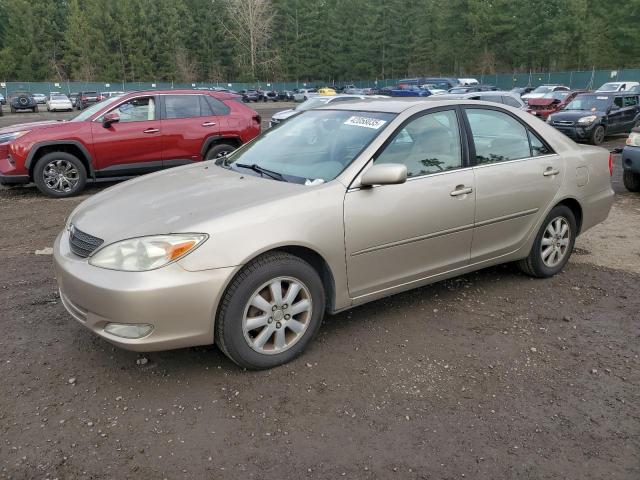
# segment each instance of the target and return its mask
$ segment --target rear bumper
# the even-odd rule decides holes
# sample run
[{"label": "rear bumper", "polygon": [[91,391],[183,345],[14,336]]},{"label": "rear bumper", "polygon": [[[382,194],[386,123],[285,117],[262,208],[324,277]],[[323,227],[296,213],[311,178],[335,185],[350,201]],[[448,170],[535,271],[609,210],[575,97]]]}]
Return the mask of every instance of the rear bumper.
[{"label": "rear bumper", "polygon": [[624,170],[628,170],[640,174],[640,147],[625,146],[622,152],[622,166]]},{"label": "rear bumper", "polygon": [[580,235],[592,227],[604,221],[608,216],[614,201],[614,192],[610,187],[598,193],[579,199],[582,207],[583,217]]}]

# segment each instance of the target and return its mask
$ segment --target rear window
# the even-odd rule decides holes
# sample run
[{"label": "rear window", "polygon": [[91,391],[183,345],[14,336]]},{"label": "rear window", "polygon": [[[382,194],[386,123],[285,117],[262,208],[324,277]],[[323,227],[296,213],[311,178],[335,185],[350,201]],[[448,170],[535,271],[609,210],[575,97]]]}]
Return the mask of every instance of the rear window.
[{"label": "rear window", "polygon": [[221,101],[209,95],[204,95],[206,96],[202,96],[205,100],[209,108],[213,115],[225,115],[229,113],[230,107]]}]

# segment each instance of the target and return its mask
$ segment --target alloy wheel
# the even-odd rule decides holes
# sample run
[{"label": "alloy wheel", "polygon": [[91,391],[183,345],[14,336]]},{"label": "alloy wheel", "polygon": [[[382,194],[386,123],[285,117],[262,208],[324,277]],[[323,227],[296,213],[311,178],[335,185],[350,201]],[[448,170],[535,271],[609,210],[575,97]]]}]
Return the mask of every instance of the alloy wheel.
[{"label": "alloy wheel", "polygon": [[541,257],[544,264],[548,267],[553,268],[563,261],[567,254],[570,242],[570,236],[571,234],[569,222],[566,218],[560,216],[554,218],[547,226],[541,241]]},{"label": "alloy wheel", "polygon": [[310,291],[304,283],[294,277],[277,277],[261,285],[251,296],[244,310],[242,325],[244,337],[250,347],[258,353],[271,355],[281,353],[287,350],[297,343],[304,335],[310,323],[313,305]]},{"label": "alloy wheel", "polygon": [[79,179],[79,174],[78,170],[74,164],[66,160],[53,160],[44,167],[43,174],[43,179],[45,184],[49,189],[59,193],[67,193],[73,190],[78,183]]}]

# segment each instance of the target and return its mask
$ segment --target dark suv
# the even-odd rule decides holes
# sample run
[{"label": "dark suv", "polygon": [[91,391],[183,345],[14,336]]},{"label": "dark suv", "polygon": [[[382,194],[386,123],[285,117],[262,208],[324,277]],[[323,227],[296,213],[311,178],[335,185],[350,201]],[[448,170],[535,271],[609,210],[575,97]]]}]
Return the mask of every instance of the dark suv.
[{"label": "dark suv", "polygon": [[82,110],[93,104],[97,103],[104,99],[95,91],[83,91],[78,93],[75,102],[75,106],[78,110]]},{"label": "dark suv", "polygon": [[547,122],[566,135],[576,141],[587,141],[594,145],[600,145],[604,140],[606,135],[620,133],[629,133],[634,126],[640,125],[640,105],[638,94],[631,94],[627,92],[596,92],[577,95],[562,111],[553,114],[548,117]]},{"label": "dark suv", "polygon": [[34,182],[40,191],[52,197],[68,197],[82,192],[88,178],[127,177],[224,156],[259,134],[261,118],[255,111],[238,101],[240,97],[229,93],[207,92],[187,90],[137,92],[109,98],[88,108],[69,121],[24,123],[0,129],[0,184],[23,184]]},{"label": "dark suv", "polygon": [[19,110],[30,110],[34,112],[38,112],[38,105],[36,100],[31,92],[13,92],[10,96],[9,100],[11,113],[15,113]]}]

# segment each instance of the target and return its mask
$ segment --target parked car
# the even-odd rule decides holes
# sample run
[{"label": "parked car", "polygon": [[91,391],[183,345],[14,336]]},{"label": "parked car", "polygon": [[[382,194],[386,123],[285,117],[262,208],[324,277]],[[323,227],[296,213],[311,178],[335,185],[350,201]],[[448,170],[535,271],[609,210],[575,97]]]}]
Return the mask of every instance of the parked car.
[{"label": "parked car", "polygon": [[478,84],[478,85],[463,86],[459,86],[449,89],[447,93],[454,94],[460,94],[477,92],[488,91],[496,91],[499,89],[492,85],[482,85]]},{"label": "parked car", "polygon": [[467,86],[475,85],[479,85],[480,83],[477,79],[473,78],[459,78],[458,81],[458,85]]},{"label": "parked car", "polygon": [[269,126],[272,127],[293,116],[299,113],[328,104],[335,104],[339,102],[359,100],[367,98],[376,98],[371,96],[361,95],[340,94],[333,96],[323,96],[319,95],[313,97],[291,109],[284,110],[276,113],[271,117]]},{"label": "parked car", "polygon": [[69,98],[72,103],[74,106],[75,108],[77,99],[78,93],[76,92],[74,92],[69,94]]},{"label": "parked car", "polygon": [[33,96],[36,101],[37,104],[46,104],[47,99],[46,95],[39,93],[33,93]]},{"label": "parked car", "polygon": [[278,99],[282,101],[294,101],[294,95],[293,91],[285,90],[278,92]]},{"label": "parked car", "polygon": [[364,95],[365,93],[364,89],[355,87],[350,87],[342,90],[341,93],[347,94],[358,95]]},{"label": "parked car", "polygon": [[10,94],[9,101],[11,113],[15,113],[20,110],[30,110],[33,112],[38,112],[38,105],[36,100],[31,92],[17,91]]},{"label": "parked car", "polygon": [[336,90],[330,87],[323,87],[317,90],[318,95],[322,95],[327,96],[336,95]]},{"label": "parked car", "polygon": [[609,82],[604,84],[595,91],[598,92],[617,92],[626,91],[632,88],[640,85],[640,82],[632,82],[626,81],[628,82]]},{"label": "parked car", "polygon": [[[410,102],[386,99],[346,102],[303,112],[215,164],[195,165],[126,182],[90,197],[74,210],[52,247],[61,303],[78,323],[116,346],[139,351],[151,351],[215,343],[234,363],[249,369],[271,368],[292,360],[306,348],[319,329],[324,314],[338,312],[403,291],[501,263],[516,262],[527,275],[546,279],[560,272],[570,258],[576,237],[607,218],[614,198],[611,186],[611,155],[603,148],[579,146],[526,112],[495,104],[475,102]],[[587,171],[588,181],[576,181],[576,171]]]},{"label": "parked car", "polygon": [[46,105],[47,111],[73,111],[73,106],[69,98],[65,94],[52,92],[47,100]]},{"label": "parked car", "polygon": [[540,98],[529,99],[527,111],[532,114],[537,116],[545,120],[548,116],[561,110],[573,100],[578,94],[587,93],[587,90],[580,90],[568,91],[561,90],[557,91],[551,92]]},{"label": "parked car", "polygon": [[313,96],[317,95],[317,90],[312,88],[310,89],[297,89],[294,93],[293,97],[295,102],[302,102]]},{"label": "parked car", "polygon": [[577,141],[587,141],[592,144],[599,145],[604,141],[606,135],[620,133],[629,133],[634,126],[640,126],[640,112],[639,97],[636,93],[593,93],[579,94],[560,112],[552,114],[548,117],[547,122],[566,135]]},{"label": "parked car", "polygon": [[246,103],[253,102],[257,102],[261,100],[261,93],[256,90],[240,90],[239,92],[242,97],[242,100]]},{"label": "parked car", "polygon": [[428,90],[433,95],[439,95],[446,94],[448,91],[447,84],[436,84],[428,83],[420,86],[420,88],[424,90]]},{"label": "parked car", "polygon": [[135,92],[105,100],[89,107],[70,121],[63,122],[53,121],[15,125],[0,129],[0,184],[25,184],[33,181],[41,192],[52,197],[66,197],[81,193],[88,179],[137,175],[225,155],[259,134],[261,118],[255,111],[234,100],[236,96],[228,93],[198,92],[191,90],[168,90],[161,91]]},{"label": "parked car", "polygon": [[391,90],[390,93],[392,97],[427,97],[432,94],[429,90],[423,89],[415,85],[400,84]]},{"label": "parked car", "polygon": [[534,87],[528,86],[526,87],[514,87],[511,91],[520,95],[521,96],[529,93],[533,91],[534,89]]},{"label": "parked car", "polygon": [[93,104],[100,102],[102,99],[99,94],[95,91],[82,91],[77,94],[74,106],[79,110],[82,110]]},{"label": "parked car", "polygon": [[267,90],[269,91],[265,91],[261,92],[261,100],[264,102],[271,101],[276,102],[280,100],[280,99],[279,95],[277,91]]},{"label": "parked car", "polygon": [[4,95],[0,93],[0,105],[5,105],[6,103],[6,99]]},{"label": "parked car", "polygon": [[564,85],[550,84],[540,85],[530,92],[524,95],[522,95],[522,99],[526,101],[533,98],[541,98],[546,94],[551,92],[560,91],[569,91],[570,89]]},{"label": "parked car", "polygon": [[640,192],[640,128],[637,127],[632,129],[629,136],[626,141],[626,146],[622,149],[623,185],[631,192]]},{"label": "parked car", "polygon": [[526,104],[521,100],[520,96],[509,91],[482,91],[480,92],[475,92],[459,94],[444,94],[428,97],[428,99],[433,101],[459,99],[484,101],[508,105],[515,108],[522,109],[526,109]]}]

